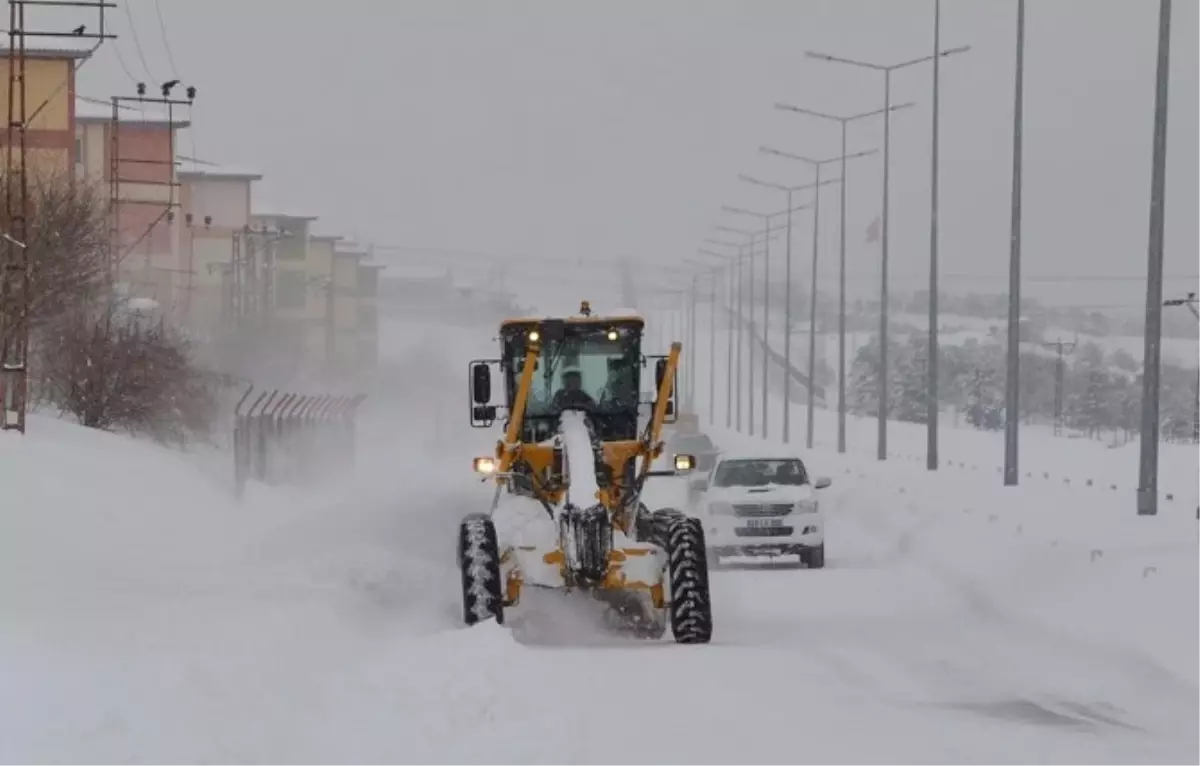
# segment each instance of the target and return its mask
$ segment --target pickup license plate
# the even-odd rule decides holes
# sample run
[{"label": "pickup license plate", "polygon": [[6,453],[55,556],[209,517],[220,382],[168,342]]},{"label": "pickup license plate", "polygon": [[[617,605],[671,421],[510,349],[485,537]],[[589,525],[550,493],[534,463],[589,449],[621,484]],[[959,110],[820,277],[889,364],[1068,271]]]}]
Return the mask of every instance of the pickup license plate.
[{"label": "pickup license plate", "polygon": [[783,525],[783,519],[748,519],[746,522],[746,526],[750,528],[762,528],[779,527]]}]

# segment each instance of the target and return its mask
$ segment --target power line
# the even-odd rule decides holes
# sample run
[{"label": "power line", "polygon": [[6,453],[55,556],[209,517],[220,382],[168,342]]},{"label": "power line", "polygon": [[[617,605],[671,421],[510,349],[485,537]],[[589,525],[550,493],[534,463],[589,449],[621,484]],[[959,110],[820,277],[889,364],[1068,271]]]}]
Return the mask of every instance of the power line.
[{"label": "power line", "polygon": [[155,87],[159,87],[159,82],[154,77],[148,64],[136,30],[132,15],[129,9],[129,2],[127,0],[122,5],[124,11],[130,26],[131,36],[134,42],[136,51],[143,67],[150,81]]},{"label": "power line", "polygon": [[113,48],[120,66],[124,73],[132,83],[136,84],[138,82],[138,78],[133,75],[122,56],[120,52],[120,48],[118,44],[114,43]]},{"label": "power line", "polygon": [[163,42],[173,78],[178,78],[178,69],[174,61],[165,22],[162,14],[160,0],[154,0],[154,6]]}]

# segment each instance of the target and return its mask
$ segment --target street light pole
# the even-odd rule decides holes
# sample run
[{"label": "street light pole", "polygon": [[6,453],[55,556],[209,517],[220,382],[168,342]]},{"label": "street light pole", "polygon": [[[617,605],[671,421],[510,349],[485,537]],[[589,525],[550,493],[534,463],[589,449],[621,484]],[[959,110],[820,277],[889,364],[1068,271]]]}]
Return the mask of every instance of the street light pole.
[{"label": "street light pole", "polygon": [[[761,355],[762,359],[762,381],[761,385],[762,407],[762,435],[765,440],[768,435],[768,425],[769,410],[768,406],[769,362],[768,348],[769,336],[769,307],[770,273],[769,244],[772,232],[784,227],[771,228],[770,223],[771,218],[784,214],[790,214],[791,209],[773,213],[762,213],[723,205],[724,212],[749,216],[762,219],[764,227],[762,232],[764,245],[764,302]],[[749,435],[753,436],[753,400],[754,378],[754,358],[751,354],[750,363],[750,380],[751,410]],[[754,288],[753,256],[751,256],[751,296]],[[738,176],[742,180],[767,185],[745,176]],[[755,345],[755,337],[751,334],[750,339],[752,352]],[[753,318],[753,305],[751,305],[751,318]],[[751,245],[753,252],[753,239]]]},{"label": "street light pole", "polygon": [[[736,383],[730,386],[736,400],[735,409],[736,417],[735,430],[740,434],[742,427],[742,416],[743,342],[747,327],[744,311],[744,305],[746,282],[744,271],[744,263],[748,260],[752,261],[754,255],[753,240],[755,232],[721,225],[716,225],[715,229],[738,234],[749,237],[750,251],[745,250],[747,244],[737,244],[709,238],[703,241],[712,244],[737,248],[738,256],[726,256],[702,248],[700,252],[713,257],[736,260],[736,358],[734,353],[733,340],[735,328],[734,296],[731,294],[729,318],[730,340],[730,356],[731,366],[736,368]],[[727,376],[732,379],[733,369],[727,371]]]},{"label": "street light pole", "polygon": [[1166,169],[1171,0],[1160,0],[1160,7],[1151,183],[1146,317],[1144,335],[1143,392],[1137,513],[1141,515],[1156,515],[1158,498],[1159,385],[1161,365],[1161,347]]},{"label": "street light pole", "polygon": [[1023,101],[1025,25],[1025,0],[1017,0],[1017,20],[1014,107],[1009,282],[1008,299],[1005,432],[1005,450],[1003,482],[1005,486],[1016,486],[1019,482],[1019,390],[1021,277],[1020,279],[1021,252],[1023,140]]},{"label": "street light pole", "polygon": [[[716,364],[715,360],[716,338],[716,288],[718,267],[691,259],[685,259],[684,263],[706,271],[709,279],[710,319],[708,353],[708,421],[710,425],[715,425],[715,382]],[[694,354],[698,344],[696,337],[696,317],[695,306],[698,300],[699,292],[696,275],[693,273],[693,307],[692,312],[693,322],[692,341]],[[693,379],[697,375],[696,364],[693,363]]]},{"label": "street light pole", "polygon": [[848,159],[874,154],[875,150],[869,150],[850,155],[817,160],[767,147],[760,147],[760,152],[807,163],[815,170],[813,217],[813,232],[811,260],[809,337],[807,373],[808,377],[807,400],[806,445],[808,449],[813,449],[815,429],[816,316],[819,251],[819,187],[826,183],[838,183],[842,179],[834,179],[825,182],[821,181],[821,169],[824,165],[837,161],[844,162]]},{"label": "street light pole", "polygon": [[846,163],[847,157],[847,127],[849,123],[891,111],[912,107],[914,101],[893,106],[888,110],[875,110],[847,116],[839,116],[786,104],[776,104],[774,108],[808,115],[839,123],[841,138],[841,174],[840,197],[838,347],[838,374],[837,450],[840,454],[846,451],[846,311],[846,203],[848,179]]},{"label": "street light pole", "polygon": [[[734,324],[735,280],[734,269],[735,265],[740,271],[740,257],[724,255],[701,247],[697,252],[704,255],[717,258],[725,262],[723,271],[728,295],[726,310],[728,322],[726,362],[726,429],[730,431],[733,427],[733,415],[734,393],[733,389],[734,359]],[[713,289],[712,332],[715,339],[715,320],[716,308],[715,297],[716,283],[714,275]]]},{"label": "street light pole", "polygon": [[809,57],[833,63],[839,63],[880,72],[884,74],[884,99],[883,196],[881,222],[882,232],[881,257],[880,341],[880,355],[878,417],[878,440],[877,459],[887,460],[888,369],[888,275],[890,175],[889,151],[890,147],[891,79],[892,72],[942,57],[966,52],[971,46],[960,47],[936,52],[932,55],[888,65],[882,65],[870,62],[848,59],[810,51],[805,54]]},{"label": "street light pole", "polygon": [[934,38],[932,68],[932,111],[930,255],[927,383],[927,470],[936,471],[939,465],[938,442],[939,388],[938,383],[939,365],[938,308],[938,262],[939,156],[940,56],[936,55],[940,50],[940,0],[934,0]]}]

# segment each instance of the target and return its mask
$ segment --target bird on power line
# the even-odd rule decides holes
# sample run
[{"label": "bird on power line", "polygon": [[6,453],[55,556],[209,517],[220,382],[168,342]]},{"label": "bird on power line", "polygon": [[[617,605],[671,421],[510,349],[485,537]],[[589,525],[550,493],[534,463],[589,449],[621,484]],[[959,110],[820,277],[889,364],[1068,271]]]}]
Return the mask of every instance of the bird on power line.
[{"label": "bird on power line", "polygon": [[86,29],[86,25],[80,25],[80,26],[72,30],[72,35],[77,36],[81,36],[85,33]]},{"label": "bird on power line", "polygon": [[164,98],[169,97],[171,89],[180,83],[180,80],[176,79],[162,83],[161,89]]}]

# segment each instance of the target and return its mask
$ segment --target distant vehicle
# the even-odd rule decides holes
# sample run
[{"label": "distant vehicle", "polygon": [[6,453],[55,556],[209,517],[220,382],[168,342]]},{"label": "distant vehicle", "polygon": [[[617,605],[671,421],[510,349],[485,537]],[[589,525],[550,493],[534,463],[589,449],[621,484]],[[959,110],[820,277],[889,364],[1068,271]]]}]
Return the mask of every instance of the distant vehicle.
[{"label": "distant vehicle", "polygon": [[710,562],[716,564],[724,557],[772,557],[795,556],[810,569],[824,568],[825,551],[825,521],[815,492],[831,485],[831,480],[825,476],[810,480],[807,468],[800,458],[784,454],[753,456],[729,453],[717,456],[715,465],[707,477],[695,479],[690,483],[706,530]]}]

